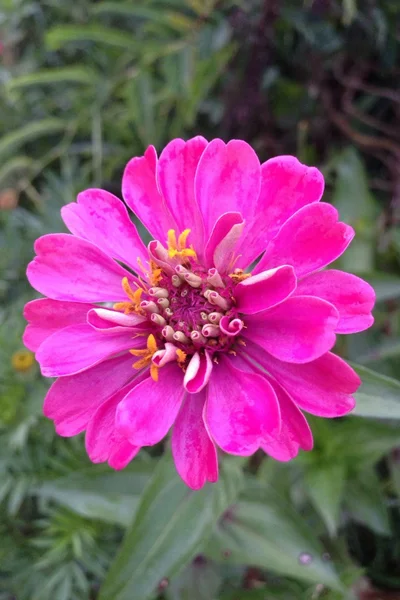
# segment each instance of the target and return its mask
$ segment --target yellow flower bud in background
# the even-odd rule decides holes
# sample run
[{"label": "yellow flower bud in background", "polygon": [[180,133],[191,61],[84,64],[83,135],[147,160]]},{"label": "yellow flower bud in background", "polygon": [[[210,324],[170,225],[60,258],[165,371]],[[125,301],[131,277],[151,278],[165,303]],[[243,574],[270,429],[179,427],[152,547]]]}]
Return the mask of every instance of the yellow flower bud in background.
[{"label": "yellow flower bud in background", "polygon": [[20,372],[26,372],[31,369],[35,362],[34,355],[33,353],[27,350],[22,350],[14,353],[11,358],[11,364],[15,371]]}]

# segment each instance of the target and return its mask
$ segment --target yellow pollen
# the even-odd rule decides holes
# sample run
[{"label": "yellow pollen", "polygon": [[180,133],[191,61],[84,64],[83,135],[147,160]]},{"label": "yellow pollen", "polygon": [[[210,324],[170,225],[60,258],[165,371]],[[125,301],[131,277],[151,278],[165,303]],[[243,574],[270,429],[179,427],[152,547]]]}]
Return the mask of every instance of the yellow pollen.
[{"label": "yellow pollen", "polygon": [[244,273],[242,269],[241,269],[236,268],[234,272],[228,275],[235,283],[238,283],[250,277],[251,277],[251,273]]},{"label": "yellow pollen", "polygon": [[11,358],[11,362],[12,366],[16,371],[21,372],[25,372],[29,370],[33,366],[35,362],[34,356],[32,352],[25,350],[21,350],[23,351],[18,351],[13,354]]},{"label": "yellow pollen", "polygon": [[130,301],[114,303],[113,307],[115,310],[122,311],[126,314],[135,313],[140,314],[144,314],[140,306],[141,297],[144,290],[140,286],[134,291],[130,285],[127,277],[122,278],[122,287],[124,291],[130,300]]},{"label": "yellow pollen", "polygon": [[191,257],[196,258],[197,256],[195,250],[191,247],[187,248],[187,239],[190,233],[191,229],[185,229],[179,236],[177,241],[175,230],[169,230],[167,235],[168,255],[171,258],[186,258]]},{"label": "yellow pollen", "polygon": [[153,356],[157,350],[157,343],[155,338],[153,334],[150,334],[147,339],[147,347],[144,349],[131,349],[129,352],[133,355],[141,358],[133,364],[133,368],[139,370],[150,365],[150,374],[154,381],[158,381],[158,367],[151,362]]},{"label": "yellow pollen", "polygon": [[158,284],[162,276],[162,269],[152,261],[150,263],[151,272],[150,279],[152,285],[155,286]]},{"label": "yellow pollen", "polygon": [[187,355],[183,350],[179,349],[176,350],[177,360],[179,364],[183,364],[186,361]]}]

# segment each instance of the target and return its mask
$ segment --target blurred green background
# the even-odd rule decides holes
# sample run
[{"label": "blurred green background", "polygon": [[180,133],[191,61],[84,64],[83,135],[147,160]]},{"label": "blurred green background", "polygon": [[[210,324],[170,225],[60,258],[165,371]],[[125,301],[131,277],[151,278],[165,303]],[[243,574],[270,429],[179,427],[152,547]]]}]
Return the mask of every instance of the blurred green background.
[{"label": "blurred green background", "polygon": [[[1,0],[0,13],[0,600],[333,600],[394,600],[400,598],[400,382],[400,226],[400,2],[396,0],[117,0]],[[41,416],[42,401],[50,382],[43,380],[31,355],[21,345],[23,304],[36,296],[25,280],[25,266],[32,256],[34,239],[46,232],[64,230],[58,210],[85,187],[100,186],[120,195],[121,174],[127,160],[153,143],[159,151],[172,138],[199,134],[226,139],[240,137],[253,145],[261,160],[286,152],[322,169],[328,182],[325,198],[339,208],[342,219],[352,224],[358,234],[339,267],[362,275],[375,286],[378,299],[373,330],[339,341],[337,352],[356,364],[363,381],[355,416],[331,421],[312,419],[316,449],[285,465],[258,454],[246,460],[223,458],[221,482],[193,495],[180,481],[163,446],[144,452],[122,473],[88,462],[82,440],[56,438],[52,424]]]}]

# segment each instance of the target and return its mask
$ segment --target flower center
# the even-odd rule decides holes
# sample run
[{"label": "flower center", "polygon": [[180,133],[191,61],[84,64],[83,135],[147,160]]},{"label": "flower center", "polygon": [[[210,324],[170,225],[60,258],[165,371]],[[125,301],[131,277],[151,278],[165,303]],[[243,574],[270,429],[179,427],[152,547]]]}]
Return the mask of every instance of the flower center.
[{"label": "flower center", "polygon": [[185,368],[188,359],[196,352],[206,350],[212,356],[219,352],[234,352],[233,348],[244,325],[243,321],[237,311],[233,294],[233,288],[249,275],[237,269],[231,275],[221,275],[216,268],[207,269],[199,263],[194,249],[185,247],[190,230],[185,230],[176,241],[175,231],[168,232],[168,248],[165,253],[169,262],[157,264],[151,260],[149,279],[154,284],[151,288],[146,285],[133,290],[125,277],[122,284],[130,301],[115,304],[113,308],[129,313],[136,312],[148,318],[151,332],[148,338],[146,350],[131,350],[132,354],[142,358],[133,365],[137,368],[141,368],[153,361],[151,375],[156,381],[159,373],[154,370],[154,364],[158,368],[166,363],[165,352]]}]

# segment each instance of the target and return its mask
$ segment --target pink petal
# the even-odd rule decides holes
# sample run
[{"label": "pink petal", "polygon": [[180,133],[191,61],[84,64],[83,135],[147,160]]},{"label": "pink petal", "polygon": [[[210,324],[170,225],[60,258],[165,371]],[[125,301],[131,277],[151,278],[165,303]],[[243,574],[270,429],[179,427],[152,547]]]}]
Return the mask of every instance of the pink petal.
[{"label": "pink petal", "polygon": [[375,302],[375,293],[372,287],[366,282],[355,275],[336,270],[328,270],[309,275],[300,282],[296,291],[297,294],[316,296],[326,300],[335,306],[339,313],[340,318],[335,332],[343,334],[354,333],[363,331],[371,326],[374,321],[371,311]]},{"label": "pink petal", "polygon": [[167,232],[170,228],[177,230],[177,226],[166,205],[165,201],[160,192],[157,186],[156,178],[157,156],[155,148],[151,145],[146,151],[143,157],[136,157],[130,160],[125,169],[122,184],[122,193],[125,201],[138,218],[149,231],[154,238],[164,243],[167,237]]},{"label": "pink petal", "polygon": [[314,360],[332,348],[336,340],[335,332],[339,316],[334,306],[324,300],[318,298],[305,296],[297,296],[289,298],[281,304],[269,310],[246,318],[246,324],[245,337],[257,343],[274,357],[287,362],[304,363]]},{"label": "pink petal", "polygon": [[137,372],[132,367],[132,356],[125,352],[123,355],[107,360],[83,372],[76,375],[64,377],[57,379],[50,388],[45,399],[43,411],[47,418],[54,420],[57,433],[63,436],[72,436],[84,431],[89,420],[96,410],[108,397],[116,392],[130,380],[137,376]]},{"label": "pink petal", "polygon": [[252,223],[248,223],[240,250],[241,256],[236,266],[246,267],[258,257],[265,249],[269,241],[273,239],[283,224],[296,212],[305,205],[319,201],[322,196],[324,188],[324,180],[322,174],[314,167],[308,167],[302,164],[294,156],[278,156],[267,161],[261,165],[261,191],[257,202],[255,219]]},{"label": "pink petal", "polygon": [[142,316],[134,314],[126,314],[113,310],[102,308],[92,308],[87,315],[87,323],[100,332],[107,333],[126,332],[127,327],[133,327],[141,329],[148,328],[148,321]]},{"label": "pink petal", "polygon": [[227,272],[233,265],[234,251],[242,233],[244,226],[244,222],[241,214],[236,212],[229,212],[220,216],[216,222],[213,228],[205,249],[205,264],[210,267],[215,266],[222,274]]},{"label": "pink petal", "polygon": [[122,289],[121,282],[124,277],[128,277],[131,282],[135,279],[130,273],[121,267],[101,250],[91,243],[87,241],[68,234],[48,234],[38,239],[35,243],[35,250],[37,255],[28,266],[27,273],[28,280],[37,291],[56,300],[84,302],[108,302],[125,301],[126,297]]},{"label": "pink petal", "polygon": [[170,363],[160,369],[158,383],[148,378],[137,386],[129,393],[125,397],[117,408],[116,419],[116,426],[119,433],[135,446],[150,446],[155,444],[165,437],[176,418],[181,405],[184,393],[182,382],[182,370],[175,364]]},{"label": "pink petal", "polygon": [[202,488],[207,481],[214,482],[218,480],[218,459],[216,449],[206,430],[203,420],[203,409],[205,401],[205,392],[194,395],[187,395],[182,407],[176,419],[172,435],[172,451],[177,471],[185,483],[191,488],[195,490]]},{"label": "pink petal", "polygon": [[25,305],[24,312],[24,316],[28,323],[23,336],[23,341],[26,347],[35,353],[43,341],[56,331],[73,324],[85,323],[87,318],[87,313],[93,308],[93,304],[86,304],[70,302],[64,302],[44,298],[31,301]]},{"label": "pink petal", "polygon": [[278,398],[281,413],[282,425],[281,430],[277,435],[266,436],[261,447],[264,451],[277,460],[282,461],[288,461],[297,456],[300,448],[308,451],[313,448],[313,438],[311,430],[303,414],[281,386],[275,382],[270,378],[268,378]]},{"label": "pink petal", "polygon": [[212,438],[224,451],[233,454],[245,456],[253,454],[260,446],[266,435],[279,431],[280,427],[280,414],[278,400],[272,387],[264,377],[239,370],[233,367],[229,360],[223,359],[214,371],[208,386],[208,397],[205,407],[204,418],[206,426]]},{"label": "pink petal", "polygon": [[276,236],[269,244],[263,257],[252,273],[257,273],[284,264],[288,264],[294,266],[298,279],[320,269],[337,259],[347,248],[354,236],[354,230],[343,222],[337,222],[339,212],[332,206],[325,203],[314,203],[306,206],[296,212],[282,227]]},{"label": "pink petal", "polygon": [[138,257],[145,266],[148,259],[147,250],[139,236],[135,226],[131,221],[123,202],[109,192],[99,189],[89,189],[77,195],[77,203],[71,203],[61,208],[61,215],[67,227],[74,235],[87,240],[96,245],[108,255],[124,263],[137,272],[139,268]]},{"label": "pink petal", "polygon": [[204,245],[204,227],[201,213],[195,198],[194,187],[194,181],[198,163],[203,152],[207,145],[207,140],[200,135],[187,141],[180,139],[175,139],[168,144],[161,153],[158,166],[158,180],[160,188],[170,212],[174,218],[180,233],[189,228],[191,232],[189,240],[198,254],[202,252]]},{"label": "pink petal", "polygon": [[337,417],[345,415],[353,409],[355,405],[354,398],[350,395],[356,392],[361,383],[360,379],[350,366],[337,356],[331,353],[327,353],[312,362],[304,364],[293,364],[281,362],[265,352],[258,346],[248,342],[245,350],[246,354],[251,356],[252,360],[268,371],[277,380],[293,399],[300,408],[312,414],[323,417]]},{"label": "pink petal", "polygon": [[135,330],[129,329],[124,332],[119,332],[112,334],[104,334],[95,330],[90,325],[82,324],[67,327],[52,334],[40,347],[35,357],[40,365],[42,374],[47,377],[58,377],[77,374],[118,353],[130,349],[145,346],[145,336],[135,336]]},{"label": "pink petal", "polygon": [[239,312],[247,314],[254,314],[272,307],[280,303],[290,296],[296,288],[296,277],[293,267],[289,266],[282,266],[275,269],[263,272],[244,280],[235,287],[234,294]]},{"label": "pink petal", "polygon": [[114,468],[120,469],[125,467],[135,455],[139,452],[140,448],[131,444],[116,431],[115,424],[115,417],[117,406],[127,394],[138,383],[132,382],[110,397],[98,407],[88,423],[85,439],[85,444],[88,455],[92,462],[97,463],[105,462],[112,457],[112,461]]},{"label": "pink petal", "polygon": [[195,394],[201,391],[207,384],[210,378],[213,366],[211,358],[208,352],[206,350],[204,354],[199,354],[197,351],[191,358],[185,373],[184,380],[184,386],[187,391],[192,394]]},{"label": "pink petal", "polygon": [[195,181],[196,198],[204,219],[206,237],[210,234],[218,217],[227,212],[240,212],[248,223],[252,220],[256,210],[256,204],[260,189],[261,174],[259,161],[254,151],[246,142],[239,140],[233,140],[226,144],[221,139],[213,139],[204,151],[198,165]]}]

